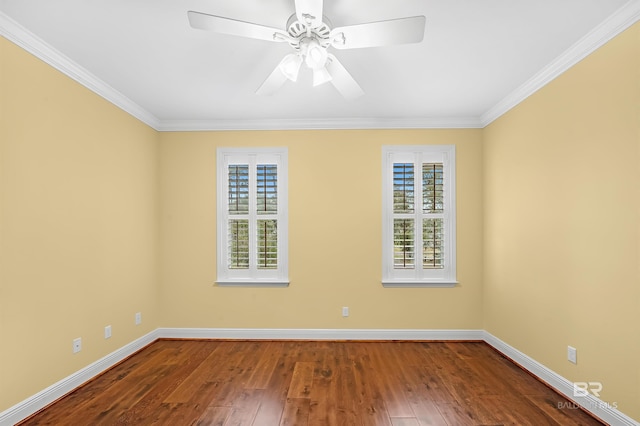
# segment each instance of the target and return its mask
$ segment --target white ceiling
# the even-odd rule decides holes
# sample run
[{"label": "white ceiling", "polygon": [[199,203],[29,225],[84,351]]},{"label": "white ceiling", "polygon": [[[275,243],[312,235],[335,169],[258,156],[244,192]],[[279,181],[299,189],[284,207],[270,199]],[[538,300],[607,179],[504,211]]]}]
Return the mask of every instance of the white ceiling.
[{"label": "white ceiling", "polygon": [[294,0],[0,0],[0,34],[15,42],[158,130],[246,128],[404,127],[482,127],[637,20],[640,14],[639,0],[325,0],[324,12],[334,27],[416,15],[426,15],[425,41],[418,44],[339,51],[331,49],[364,90],[366,95],[354,101],[345,101],[331,84],[311,88],[310,73],[304,69],[297,83],[288,82],[273,96],[259,96],[254,93],[290,48],[286,43],[276,43],[217,34],[190,28],[186,11],[193,10],[284,29],[287,20],[294,11]]}]

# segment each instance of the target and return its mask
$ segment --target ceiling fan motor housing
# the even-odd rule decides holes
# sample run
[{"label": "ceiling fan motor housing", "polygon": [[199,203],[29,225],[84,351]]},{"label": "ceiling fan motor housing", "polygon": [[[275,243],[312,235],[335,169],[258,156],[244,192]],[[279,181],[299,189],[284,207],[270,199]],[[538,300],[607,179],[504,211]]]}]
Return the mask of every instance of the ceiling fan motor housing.
[{"label": "ceiling fan motor housing", "polygon": [[287,23],[287,32],[291,38],[287,41],[296,51],[300,51],[305,43],[301,43],[303,39],[308,38],[316,40],[321,47],[325,49],[331,45],[330,32],[331,34],[330,22],[326,16],[324,16],[321,25],[314,27],[309,27],[304,23],[300,22],[297,18],[296,14],[292,14]]}]

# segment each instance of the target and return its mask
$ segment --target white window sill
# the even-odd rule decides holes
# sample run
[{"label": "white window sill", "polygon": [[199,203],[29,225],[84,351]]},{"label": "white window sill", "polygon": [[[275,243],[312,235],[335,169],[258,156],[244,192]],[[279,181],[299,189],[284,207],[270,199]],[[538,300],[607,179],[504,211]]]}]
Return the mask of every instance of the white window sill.
[{"label": "white window sill", "polygon": [[458,281],[397,281],[382,281],[383,287],[388,288],[452,288],[458,285]]},{"label": "white window sill", "polygon": [[265,288],[272,287],[281,288],[289,286],[289,281],[258,280],[218,280],[214,283],[218,286],[223,287],[254,287]]}]

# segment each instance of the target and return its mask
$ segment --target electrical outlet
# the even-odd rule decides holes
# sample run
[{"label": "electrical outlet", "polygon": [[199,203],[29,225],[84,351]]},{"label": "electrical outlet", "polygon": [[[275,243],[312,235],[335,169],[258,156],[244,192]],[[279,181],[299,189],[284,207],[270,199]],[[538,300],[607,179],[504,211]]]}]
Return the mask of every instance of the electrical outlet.
[{"label": "electrical outlet", "polygon": [[81,338],[77,338],[73,340],[73,353],[77,353],[81,351],[82,347],[82,343]]},{"label": "electrical outlet", "polygon": [[112,333],[111,325],[109,325],[105,327],[104,332],[104,337],[105,339],[109,339],[111,337]]},{"label": "electrical outlet", "polygon": [[140,312],[139,312],[135,314],[135,323],[136,325],[140,325],[142,321],[142,316]]},{"label": "electrical outlet", "polygon": [[573,362],[571,363],[577,364],[577,349],[571,346],[568,346],[567,349],[567,357],[568,361]]},{"label": "electrical outlet", "polygon": [[342,307],[342,316],[344,317],[348,317],[349,315],[349,307]]}]

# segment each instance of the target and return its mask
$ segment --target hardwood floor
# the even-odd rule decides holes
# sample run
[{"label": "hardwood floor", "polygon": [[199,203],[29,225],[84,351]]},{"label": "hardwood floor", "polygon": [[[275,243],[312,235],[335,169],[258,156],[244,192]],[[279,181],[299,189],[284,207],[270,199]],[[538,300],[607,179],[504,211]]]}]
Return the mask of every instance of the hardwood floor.
[{"label": "hardwood floor", "polygon": [[212,341],[159,340],[41,412],[24,421],[22,425],[144,425],[155,424],[178,425],[329,425],[380,425],[403,426],[430,425],[597,425],[601,424],[482,342],[386,342]]}]

